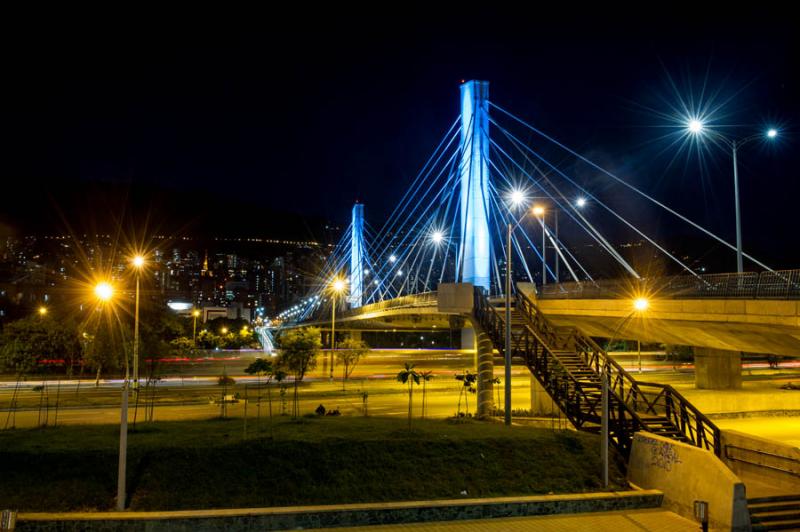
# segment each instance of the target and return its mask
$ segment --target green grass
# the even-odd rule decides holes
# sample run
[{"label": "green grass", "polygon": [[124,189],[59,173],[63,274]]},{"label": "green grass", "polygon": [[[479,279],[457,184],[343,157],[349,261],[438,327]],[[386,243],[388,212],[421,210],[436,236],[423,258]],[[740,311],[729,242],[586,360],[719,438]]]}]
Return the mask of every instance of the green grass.
[{"label": "green grass", "polygon": [[[593,491],[600,490],[599,439],[589,434],[524,427],[507,428],[495,423],[416,420],[410,432],[404,420],[386,418],[324,417],[303,419],[294,423],[286,418],[276,419],[274,440],[269,439],[266,421],[255,435],[251,419],[249,439],[244,440],[242,419],[151,423],[130,434],[128,485],[130,507],[137,510],[249,507],[515,495]],[[113,508],[116,485],[118,426],[68,426],[52,429],[0,431],[0,507],[31,511],[99,510]],[[613,488],[622,487],[623,477],[616,467],[612,472]]]}]

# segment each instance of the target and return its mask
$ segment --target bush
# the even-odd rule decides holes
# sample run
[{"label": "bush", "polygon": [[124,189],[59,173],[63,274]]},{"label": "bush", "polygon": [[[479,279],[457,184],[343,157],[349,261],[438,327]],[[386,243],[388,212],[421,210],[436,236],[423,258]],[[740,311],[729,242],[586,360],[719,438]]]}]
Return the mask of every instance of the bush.
[{"label": "bush", "polygon": [[221,375],[223,376],[218,377],[218,385],[222,386],[225,385],[234,385],[235,383],[235,379],[226,375]]}]

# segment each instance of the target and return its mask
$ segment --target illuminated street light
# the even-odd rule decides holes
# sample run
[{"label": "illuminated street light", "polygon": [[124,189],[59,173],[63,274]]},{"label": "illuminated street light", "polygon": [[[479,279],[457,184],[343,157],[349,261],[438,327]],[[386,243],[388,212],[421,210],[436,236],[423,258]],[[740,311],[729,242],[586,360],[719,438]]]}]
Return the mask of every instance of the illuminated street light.
[{"label": "illuminated street light", "polygon": [[397,257],[393,254],[389,257],[389,261],[393,263],[397,260]]},{"label": "illuminated street light", "polygon": [[431,238],[431,239],[434,244],[438,244],[442,242],[444,238],[443,232],[437,230],[432,233]]},{"label": "illuminated street light", "polygon": [[[643,297],[639,297],[634,300],[633,304],[634,312],[642,313],[646,311],[649,307],[649,300]],[[637,338],[637,351],[638,371],[641,375],[642,371],[641,348],[641,342],[639,338]]]},{"label": "illuminated street light", "polygon": [[[778,132],[776,128],[770,128],[765,132],[751,135],[737,140],[731,139],[716,131],[712,131],[714,138],[719,140],[726,144],[731,150],[732,154],[734,181],[735,214],[736,224],[736,238],[737,272],[743,274],[743,261],[742,238],[738,175],[738,151],[743,145],[752,140],[765,138],[771,140],[777,138]],[[703,123],[697,119],[690,119],[687,124],[687,128],[690,133],[696,135],[704,134],[705,129]]]},{"label": "illuminated street light", "polygon": [[[330,365],[330,372],[329,377],[330,381],[333,381],[335,341],[335,321],[336,297],[342,293],[345,287],[345,283],[342,279],[338,278],[331,283],[331,288],[333,292],[331,299],[332,303],[331,326],[331,342]],[[390,259],[393,263],[395,258],[393,254]]]},{"label": "illuminated street light", "polygon": [[581,197],[576,200],[576,206],[580,208],[584,207],[586,204],[586,199],[582,197]]},{"label": "illuminated street light", "polygon": [[690,119],[687,125],[689,132],[693,134],[700,134],[704,128],[704,124],[700,120],[696,119]]},{"label": "illuminated street light", "polygon": [[112,298],[114,294],[114,290],[111,284],[104,281],[99,283],[95,287],[94,292],[96,297],[102,302],[107,302]]},{"label": "illuminated street light", "polygon": [[220,331],[222,335],[226,335],[228,332],[228,331],[227,327],[222,327]]},{"label": "illuminated street light", "polygon": [[41,306],[38,308],[38,312],[40,316],[45,316],[48,312],[48,311],[47,307],[43,306]]},{"label": "illuminated street light", "polygon": [[513,206],[517,207],[521,205],[525,200],[525,195],[523,191],[516,189],[510,193],[510,200]]},{"label": "illuminated street light", "polygon": [[196,348],[196,333],[197,319],[200,315],[200,311],[198,309],[194,309],[192,312],[193,320],[193,348]]},{"label": "illuminated street light", "polygon": [[132,263],[136,268],[140,268],[144,266],[145,260],[143,256],[139,255],[137,255],[132,259]]},{"label": "illuminated street light", "polygon": [[544,207],[540,206],[541,205],[537,205],[533,207],[532,211],[535,216],[540,217],[544,215],[545,211]]}]

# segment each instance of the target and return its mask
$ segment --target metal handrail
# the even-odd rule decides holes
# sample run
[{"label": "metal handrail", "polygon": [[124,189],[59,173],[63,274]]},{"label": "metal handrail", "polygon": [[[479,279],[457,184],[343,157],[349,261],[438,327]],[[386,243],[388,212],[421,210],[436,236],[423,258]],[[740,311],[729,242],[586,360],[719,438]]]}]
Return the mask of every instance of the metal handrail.
[{"label": "metal handrail", "polygon": [[655,294],[662,298],[685,299],[708,298],[723,299],[727,298],[766,299],[800,299],[800,269],[793,270],[735,273],[688,275],[621,280],[617,279],[553,284],[541,286],[538,297],[545,299],[566,299],[613,298],[628,297],[632,294],[644,293]]},{"label": "metal handrail", "polygon": [[[556,344],[574,349],[576,353],[583,358],[585,363],[599,375],[608,372],[613,394],[647,427],[647,420],[639,417],[639,413],[659,415],[657,408],[659,400],[663,399],[664,416],[683,434],[684,438],[696,446],[712,450],[720,456],[720,429],[682,395],[670,385],[639,382],[615,360],[613,359],[590,338],[574,328],[569,328],[568,338],[557,340]],[[545,324],[543,328],[547,336],[557,334],[557,330],[551,325],[527,295],[518,290],[517,297],[518,308],[524,312],[534,326]],[[656,392],[647,392],[644,387],[654,388]]]}]

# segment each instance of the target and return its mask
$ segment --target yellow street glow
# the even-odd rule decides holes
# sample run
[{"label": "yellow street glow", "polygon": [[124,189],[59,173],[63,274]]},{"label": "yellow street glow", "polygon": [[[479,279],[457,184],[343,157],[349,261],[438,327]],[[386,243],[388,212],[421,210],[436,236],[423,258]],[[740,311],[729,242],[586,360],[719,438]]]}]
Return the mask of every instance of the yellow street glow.
[{"label": "yellow street glow", "polygon": [[138,268],[140,268],[144,265],[145,261],[144,257],[140,255],[136,255],[132,260],[133,265]]},{"label": "yellow street glow", "polygon": [[220,332],[221,332],[222,335],[224,335],[228,333],[228,329],[226,327],[222,327]]},{"label": "yellow street glow", "polygon": [[46,307],[42,306],[38,308],[38,313],[43,316],[47,314],[48,310]]},{"label": "yellow street glow", "polygon": [[635,299],[633,305],[635,310],[640,311],[645,311],[649,307],[649,303],[648,299],[639,297],[641,298],[639,298]]},{"label": "yellow street glow", "polygon": [[545,211],[544,207],[538,205],[533,207],[532,211],[535,216],[542,216],[545,212]]},{"label": "yellow street glow", "polygon": [[343,281],[340,279],[338,279],[333,282],[333,288],[336,293],[340,292],[344,289],[345,285]]},{"label": "yellow street glow", "polygon": [[192,315],[195,317],[199,317],[200,313],[200,311],[198,310],[193,310]]},{"label": "yellow street glow", "polygon": [[110,300],[113,296],[114,290],[112,286],[107,282],[101,282],[96,285],[94,292],[97,298],[102,301],[106,301]]}]

